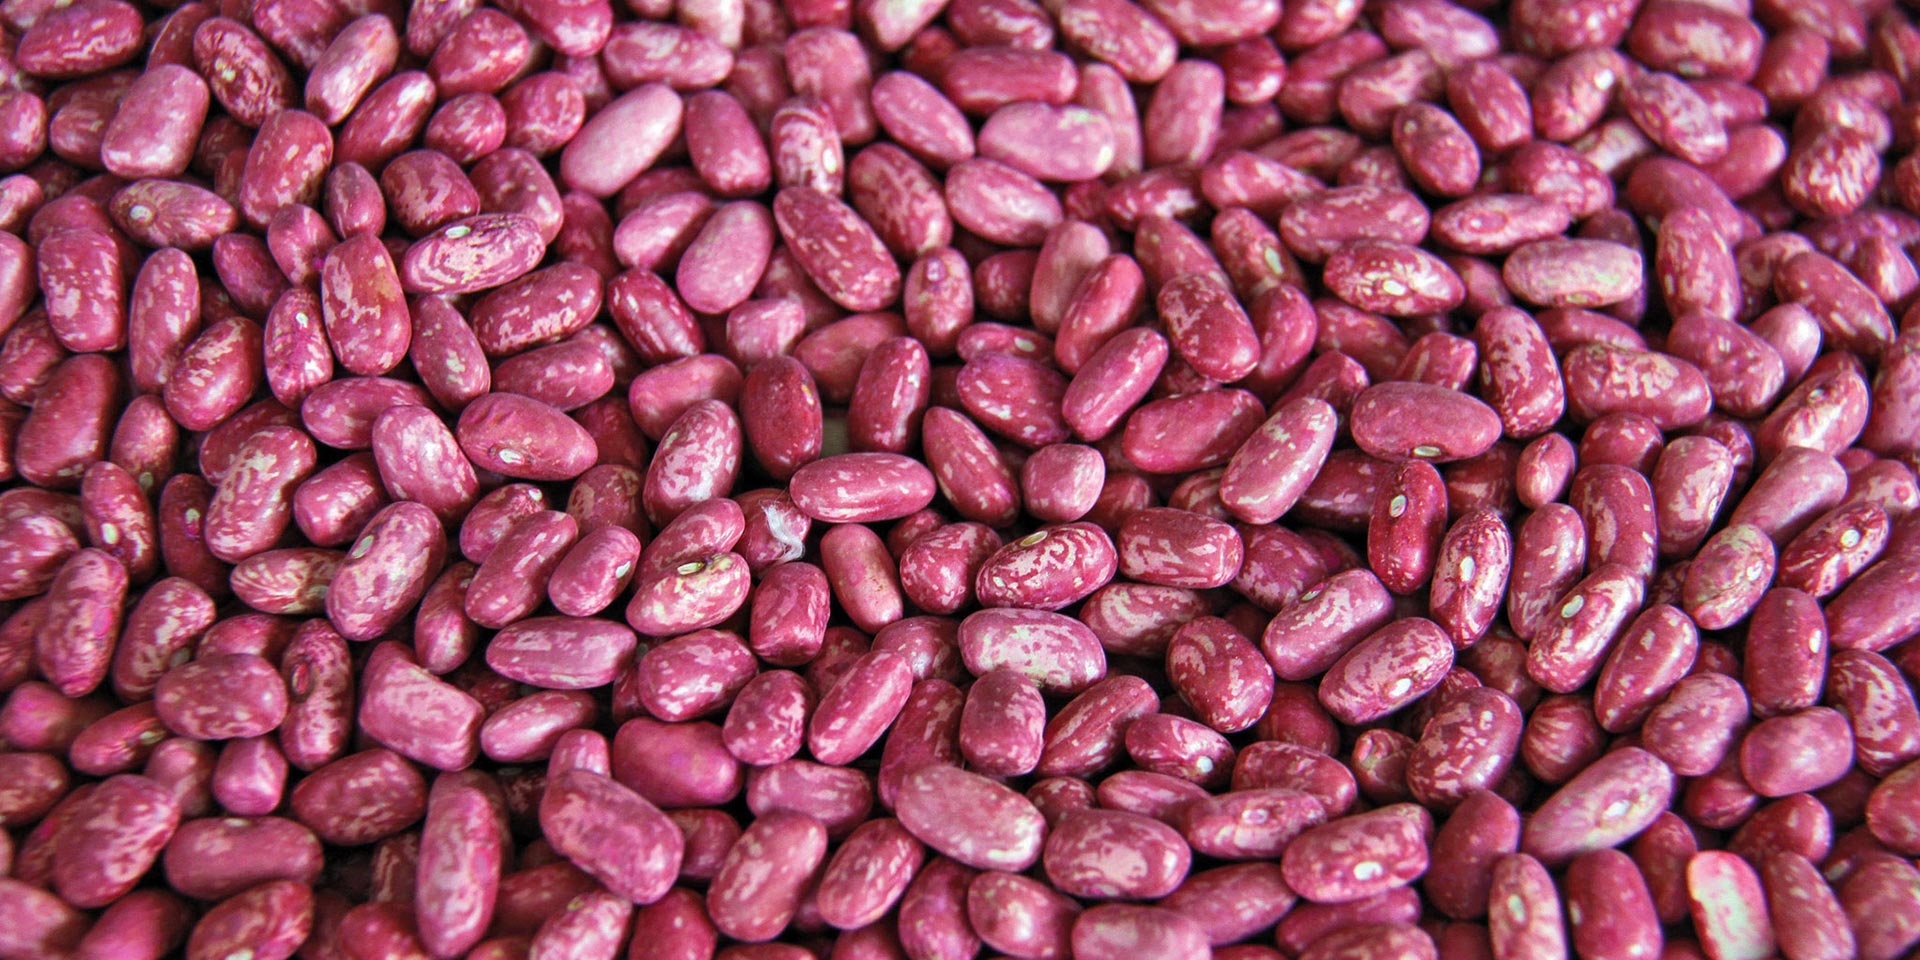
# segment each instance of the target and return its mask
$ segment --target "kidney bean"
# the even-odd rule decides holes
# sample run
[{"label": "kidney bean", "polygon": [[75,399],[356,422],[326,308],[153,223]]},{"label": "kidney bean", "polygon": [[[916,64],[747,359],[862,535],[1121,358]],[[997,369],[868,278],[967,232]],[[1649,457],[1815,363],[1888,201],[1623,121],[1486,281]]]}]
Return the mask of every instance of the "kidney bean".
[{"label": "kidney bean", "polygon": [[854,759],[877,742],[905,705],[914,679],[904,657],[895,653],[875,651],[856,658],[835,682],[824,691],[809,720],[807,738],[809,750],[823,763],[834,763]]},{"label": "kidney bean", "polygon": [[[704,2],[615,25],[607,6],[415,4],[405,40],[425,69],[400,73],[393,11],[271,2],[237,20],[195,3],[157,22],[150,50],[131,7],[0,10],[21,41],[9,104],[22,128],[2,215],[25,239],[0,251],[0,394],[1,472],[27,484],[0,502],[1,594],[26,602],[0,625],[7,742],[113,777],[142,761],[183,813],[268,814],[297,766],[291,810],[330,845],[391,841],[324,876],[382,902],[353,908],[304,858],[282,894],[233,889],[196,932],[195,951],[424,952],[615,952],[631,894],[557,882],[538,910],[504,886],[499,926],[416,907],[426,786],[400,759],[459,768],[486,751],[505,792],[470,806],[530,836],[547,781],[614,768],[642,801],[676,806],[677,862],[657,882],[712,880],[742,829],[713,803],[813,816],[829,839],[854,829],[942,763],[1040,779],[1007,844],[976,823],[944,841],[976,865],[1024,870],[1075,807],[1167,824],[1204,855],[1276,854],[1287,824],[1248,833],[1247,818],[1311,799],[1306,819],[1412,798],[1454,814],[1468,870],[1435,853],[1428,900],[1453,921],[1416,934],[1420,898],[1407,888],[1293,910],[1285,855],[1152,908],[1058,912],[1031,946],[965,899],[972,869],[942,858],[921,878],[809,896],[827,846],[780,892],[765,936],[850,927],[837,952],[961,957],[979,949],[1104,955],[1129,936],[1179,954],[1272,955],[1240,940],[1271,925],[1288,956],[1563,954],[1555,924],[1515,924],[1558,908],[1539,869],[1563,867],[1576,952],[1650,950],[1648,915],[1681,923],[1699,841],[1662,807],[1719,831],[1759,875],[1701,860],[1695,899],[1765,905],[1814,945],[1837,924],[1873,957],[1905,949],[1890,850],[1912,846],[1904,792],[1917,724],[1902,673],[1911,621],[1903,350],[1892,317],[1911,287],[1905,165],[1870,209],[1882,154],[1910,140],[1904,20],[1830,5],[1523,4],[1492,16],[1435,2],[1166,5],[959,0],[951,7]],[[141,741],[179,718],[177,684],[236,660],[285,701],[274,742],[243,724],[231,749]],[[56,829],[92,791],[60,776],[26,804],[50,818],[0,857],[33,884],[56,882]],[[1783,897],[1763,847],[1825,861],[1835,820],[1848,829],[1826,901]],[[101,921],[103,945],[191,917],[139,893]],[[896,853],[953,826],[945,794],[1001,796],[961,778],[895,829]],[[1423,622],[1421,670],[1367,682],[1373,649]],[[635,667],[628,628],[591,624],[635,580],[629,614],[654,640]],[[1692,926],[1709,955],[1759,947],[1717,912]],[[510,852],[527,864],[584,855],[586,828]],[[588,536],[521,556],[529,515]],[[1330,296],[1312,300],[1294,258],[1323,264]],[[1670,322],[1641,334],[1650,273]],[[785,484],[726,501],[744,468]],[[67,32],[104,15],[108,54]],[[624,737],[595,733],[602,685]],[[1215,551],[1166,559],[1147,547],[1163,538]],[[837,765],[883,741],[877,774]],[[1646,830],[1633,863],[1599,851]],[[807,564],[808,523],[839,526]],[[398,749],[343,758],[357,720],[363,742]],[[201,283],[186,252],[209,248],[216,273]],[[757,662],[809,669],[755,685]],[[164,478],[155,529],[137,498]],[[83,695],[109,678],[130,708]],[[1417,700],[1404,721],[1343,738]],[[227,595],[259,609],[215,622]],[[125,617],[124,590],[161,574]],[[140,400],[121,397],[121,344]],[[447,523],[469,562],[445,565]],[[1367,564],[1339,538],[1367,531]],[[1698,632],[1745,629],[1739,648]]]},{"label": "kidney bean", "polygon": [[1528,722],[1521,744],[1521,756],[1529,773],[1549,783],[1563,783],[1598,756],[1604,743],[1604,733],[1595,719],[1591,702],[1583,695],[1561,694],[1543,698]]},{"label": "kidney bean", "polygon": [[1070,932],[1082,910],[1078,903],[1052,890],[1043,883],[1015,874],[991,871],[975,875],[967,886],[967,915],[971,925],[985,943],[1010,954],[1043,957],[1064,957],[1068,955]]},{"label": "kidney bean", "polygon": [[374,749],[336,760],[319,768],[296,785],[290,797],[293,816],[327,842],[339,845],[367,844],[398,832],[417,820],[427,804],[426,784],[417,771],[396,754],[384,749]]},{"label": "kidney bean", "polygon": [[828,864],[815,894],[822,917],[838,929],[854,929],[875,921],[898,901],[925,857],[924,849],[895,819],[872,820],[853,831]]},{"label": "kidney bean", "polygon": [[1524,300],[1549,307],[1601,307],[1619,303],[1637,294],[1641,288],[1641,260],[1638,252],[1606,240],[1572,239],[1547,239],[1525,244],[1515,250],[1502,269],[1506,286]]},{"label": "kidney bean", "polygon": [[191,913],[184,901],[172,893],[155,888],[130,894],[103,911],[99,919],[76,946],[76,955],[85,957],[118,956],[158,958],[180,948],[186,940]]},{"label": "kidney bean", "polygon": [[679,830],[651,804],[606,776],[583,770],[570,770],[550,782],[540,808],[541,827],[556,851],[616,893],[636,903],[651,903],[665,895],[678,871],[685,843]]},{"label": "kidney bean", "polygon": [[1858,945],[1838,898],[1825,879],[1807,858],[1790,852],[1775,852],[1764,857],[1759,865],[1778,944],[1784,953],[1811,956],[1851,955]]},{"label": "kidney bean", "polygon": [[1363,569],[1340,572],[1311,587],[1299,597],[1298,602],[1283,608],[1269,623],[1263,632],[1262,648],[1282,680],[1303,680],[1322,673],[1363,638],[1387,623],[1392,611],[1392,598],[1372,572]]},{"label": "kidney bean", "polygon": [[1251,642],[1225,622],[1215,618],[1196,618],[1176,630],[1167,647],[1167,669],[1170,683],[1204,723],[1221,732],[1236,732],[1253,725],[1266,711],[1272,697],[1273,685],[1271,670]]},{"label": "kidney bean", "polygon": [[1673,791],[1672,771],[1659,758],[1639,748],[1629,747],[1606,754],[1552,794],[1527,823],[1522,836],[1523,848],[1547,864],[1564,863],[1581,854],[1617,845],[1641,833],[1661,813]]},{"label": "kidney bean", "polygon": [[1742,859],[1721,851],[1703,851],[1689,861],[1686,873],[1690,908],[1701,937],[1713,952],[1723,956],[1770,954],[1776,944],[1758,873]]},{"label": "kidney bean", "polygon": [[1688,569],[1682,593],[1685,607],[1696,622],[1706,629],[1721,629],[1743,618],[1750,612],[1772,580],[1775,563],[1775,550],[1762,530],[1749,524],[1737,524],[1723,529],[1704,544],[1696,560]]},{"label": "kidney bean", "polygon": [[1156,656],[1162,654],[1175,629],[1191,617],[1205,613],[1211,609],[1197,592],[1186,589],[1117,582],[1097,590],[1083,603],[1079,617],[1099,637],[1102,647],[1115,654]]},{"label": "kidney bean", "polygon": [[1245,551],[1239,534],[1228,524],[1182,510],[1167,508],[1151,508],[1130,514],[1122,524],[1118,538],[1119,572],[1133,580],[1167,586],[1206,589],[1223,585],[1239,574]]},{"label": "kidney bean", "polygon": [[122,623],[122,611],[128,587],[128,572],[120,562],[104,552],[87,547],[68,557],[48,584],[42,621],[34,632],[33,644],[39,671],[65,696],[80,697],[95,690],[107,678],[115,642]]},{"label": "kidney bean", "polygon": [[655,903],[639,907],[634,913],[634,942],[647,943],[665,957],[681,958],[712,953],[719,935],[706,915],[702,895],[689,889],[676,887]]},{"label": "kidney bean", "polygon": [[1368,564],[1390,591],[1405,594],[1413,591],[1430,578],[1444,532],[1446,493],[1437,471],[1424,461],[1413,460],[1395,466],[1374,503],[1368,526]]},{"label": "kidney bean", "polygon": [[1488,893],[1494,863],[1517,850],[1520,836],[1520,820],[1513,807],[1494,793],[1482,790],[1465,794],[1449,818],[1441,825],[1432,842],[1432,868],[1424,879],[1424,890],[1428,898],[1447,916],[1466,919],[1482,917],[1488,908]]},{"label": "kidney bean", "polygon": [[573,516],[545,509],[515,520],[474,573],[464,600],[464,612],[479,626],[497,629],[521,619],[534,611],[546,595],[551,575],[578,537],[578,527]]},{"label": "kidney bean", "polygon": [[222,900],[259,883],[282,879],[310,883],[318,880],[323,864],[320,843],[311,831],[297,822],[276,817],[246,818],[224,817],[185,820],[167,843],[163,863],[168,885],[186,895],[205,900]]},{"label": "kidney bean", "polygon": [[1024,869],[1039,860],[1045,823],[1033,805],[1022,796],[977,774],[966,773],[953,766],[925,765],[904,775],[895,797],[895,811],[902,825],[918,839],[942,854],[981,869]]},{"label": "kidney bean", "polygon": [[1890,857],[1875,857],[1842,880],[1839,890],[1842,905],[1854,927],[1856,940],[1863,956],[1893,956],[1915,943],[1915,932],[1910,923],[1895,910],[1883,912],[1909,893],[1914,885],[1912,871],[1903,864]]},{"label": "kidney bean", "polygon": [[1237,389],[1209,390],[1152,401],[1135,409],[1124,427],[1122,446],[1128,460],[1139,467],[1157,473],[1188,472],[1226,464],[1243,442],[1257,430],[1262,420],[1262,406],[1252,394]]},{"label": "kidney bean", "polygon": [[742,769],[726,750],[720,726],[704,722],[662,723],[641,716],[624,722],[612,745],[612,771],[615,778],[647,801],[668,809],[724,804],[739,794],[742,780]]},{"label": "kidney bean", "polygon": [[1384,716],[1421,697],[1436,684],[1452,663],[1452,644],[1443,631],[1430,621],[1411,619],[1389,625],[1361,640],[1329,668],[1321,683],[1319,697],[1329,713],[1347,723],[1359,723]]},{"label": "kidney bean", "polygon": [[357,716],[359,727],[371,737],[409,758],[441,770],[459,770],[471,764],[479,751],[477,735],[485,709],[478,700],[460,688],[434,677],[416,664],[400,658],[398,651],[380,661],[361,676]]},{"label": "kidney bean", "polygon": [[[1043,867],[1049,880],[1061,891],[1089,899],[1136,899],[1157,897],[1171,892],[1186,876],[1191,855],[1187,844],[1174,829],[1144,816],[1121,811],[1081,810],[1065,814],[1048,835]],[[1139,870],[1118,871],[1102,858],[1115,852],[1141,866]]]},{"label": "kidney bean", "polygon": [[1427,841],[1418,824],[1403,805],[1384,807],[1369,813],[1341,818],[1309,829],[1288,846],[1281,862],[1288,885],[1312,902],[1334,904],[1351,902],[1404,886],[1425,871],[1428,861]]},{"label": "kidney bean", "polygon": [[645,579],[627,607],[627,620],[637,631],[655,636],[665,636],[718,625],[739,608],[747,598],[749,572],[743,558],[730,551],[697,557],[686,557],[670,570],[654,578]]},{"label": "kidney bean", "polygon": [[810,518],[827,522],[866,523],[903,517],[930,504],[935,485],[930,470],[904,456],[876,452],[843,454],[814,461],[795,471],[789,489],[796,506]]},{"label": "kidney bean", "polygon": [[1857,763],[1870,774],[1885,775],[1920,753],[1920,713],[1916,713],[1911,692],[1904,685],[1892,664],[1878,654],[1863,650],[1842,650],[1833,654],[1826,683],[1832,705],[1848,716],[1853,732]]},{"label": "kidney bean", "polygon": [[1072,618],[1042,610],[1003,609],[981,610],[962,621],[957,638],[961,656],[969,671],[979,676],[1001,667],[1018,670],[1046,692],[1064,694],[1080,693],[1105,675],[1106,658],[1091,630]]},{"label": "kidney bean", "polygon": [[1601,669],[1595,695],[1595,714],[1601,726],[1610,731],[1626,730],[1641,721],[1694,664],[1698,649],[1698,633],[1693,621],[1676,608],[1666,604],[1651,606],[1631,623]]},{"label": "kidney bean", "polygon": [[103,907],[129,892],[158,857],[180,823],[179,803],[156,781],[134,774],[119,774],[101,782],[56,832],[52,871],[54,888],[66,902],[85,908]]},{"label": "kidney bean", "polygon": [[993,526],[1006,526],[1019,512],[1019,492],[1011,468],[1004,462],[988,437],[969,417],[945,407],[935,407],[928,411],[922,423],[922,444],[940,490],[964,517]]},{"label": "kidney bean", "polygon": [[80,547],[74,528],[53,517],[35,513],[10,518],[0,529],[0,547],[6,560],[6,576],[0,583],[7,599],[26,599],[42,593],[52,583],[66,563]]},{"label": "kidney bean", "polygon": [[1474,792],[1496,786],[1513,758],[1521,732],[1521,712],[1510,696],[1489,688],[1471,688],[1442,703],[1433,714],[1422,737],[1407,757],[1407,781],[1413,795],[1424,803],[1448,804],[1461,802]]},{"label": "kidney bean", "polygon": [[1640,872],[1653,899],[1656,912],[1662,923],[1679,922],[1687,917],[1685,877],[1685,863],[1698,849],[1698,841],[1692,829],[1676,814],[1670,812],[1659,815],[1641,837],[1637,838],[1628,851]]},{"label": "kidney bean", "polygon": [[[708,892],[708,911],[718,931],[748,941],[768,938],[784,927],[796,909],[811,876],[826,856],[826,835],[823,826],[803,813],[775,812],[759,817],[733,846]],[[788,856],[773,856],[772,850],[780,850]]]},{"label": "kidney bean", "polygon": [[[541,617],[517,620],[495,635],[486,648],[487,664],[504,677],[546,689],[587,689],[608,684],[622,670],[635,642],[632,633],[619,624],[575,617]],[[475,595],[469,590],[469,601]]]},{"label": "kidney bean", "polygon": [[1744,778],[1763,796],[1778,796],[1815,789],[1837,779],[1851,763],[1850,742],[1845,735],[1848,728],[1844,715],[1828,708],[1811,708],[1800,712],[1773,717],[1762,721],[1743,738],[1740,753]]},{"label": "kidney bean", "polygon": [[1113,577],[1119,562],[1114,546],[1104,531],[1090,523],[1078,522],[1040,530],[1000,548],[981,565],[974,584],[976,594],[983,604],[1051,610],[1062,608],[1086,597]]},{"label": "kidney bean", "polygon": [[1712,769],[1724,759],[1749,714],[1745,694],[1731,677],[1708,671],[1687,677],[1674,686],[1664,701],[1649,713],[1642,728],[1642,743],[1682,776],[1699,776]]},{"label": "kidney bean", "polygon": [[1714,826],[1709,828],[1730,828],[1749,818],[1762,800],[1738,776],[1737,761],[1730,757],[1688,788],[1683,795],[1682,810],[1690,820]]},{"label": "kidney bean", "polygon": [[1611,413],[1586,425],[1586,434],[1580,435],[1580,459],[1591,465],[1615,465],[1634,468],[1634,472],[1650,473],[1661,454],[1661,428],[1639,413]]},{"label": "kidney bean", "polygon": [[1809,856],[1825,857],[1832,847],[1832,822],[1827,809],[1812,795],[1795,795],[1762,808],[1737,831],[1730,848],[1751,860],[1764,861],[1767,851],[1802,852]]}]

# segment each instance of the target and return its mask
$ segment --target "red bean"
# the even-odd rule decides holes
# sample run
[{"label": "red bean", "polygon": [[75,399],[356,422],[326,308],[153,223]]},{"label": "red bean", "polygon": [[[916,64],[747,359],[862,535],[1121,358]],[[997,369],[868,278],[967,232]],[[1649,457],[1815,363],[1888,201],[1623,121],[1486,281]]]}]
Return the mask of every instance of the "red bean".
[{"label": "red bean", "polygon": [[1837,3],[1404,2],[848,2],[416,3],[407,11],[263,0],[243,17],[195,3],[148,17],[119,0],[0,9],[17,42],[0,101],[0,392],[0,816],[1,956],[188,955],[709,956],[871,956],[1468,957],[1669,954],[1894,957],[1911,948],[1916,779],[1913,339],[1916,31],[1905,8]]}]

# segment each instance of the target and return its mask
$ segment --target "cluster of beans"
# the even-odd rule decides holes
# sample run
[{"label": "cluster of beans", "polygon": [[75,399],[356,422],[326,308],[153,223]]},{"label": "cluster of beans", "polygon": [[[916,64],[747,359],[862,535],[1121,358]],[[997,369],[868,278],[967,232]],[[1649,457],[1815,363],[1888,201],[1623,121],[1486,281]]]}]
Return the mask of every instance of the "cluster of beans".
[{"label": "cluster of beans", "polygon": [[1897,960],[1920,942],[1920,269],[1920,3],[1869,0],[511,0],[0,0],[0,960],[597,960],[1694,960]]}]

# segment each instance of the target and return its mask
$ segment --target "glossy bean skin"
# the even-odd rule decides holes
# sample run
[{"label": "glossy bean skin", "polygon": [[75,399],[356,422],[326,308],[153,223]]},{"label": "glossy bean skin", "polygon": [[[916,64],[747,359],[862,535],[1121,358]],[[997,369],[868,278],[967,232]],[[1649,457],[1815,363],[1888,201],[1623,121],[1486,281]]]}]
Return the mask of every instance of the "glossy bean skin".
[{"label": "glossy bean skin", "polygon": [[[1673,773],[1664,762],[1643,750],[1630,748],[1608,755],[1561,788],[1528,824],[1522,843],[1545,863],[1564,862],[1579,854],[1613,845],[1611,839],[1630,837],[1640,832],[1657,816],[1673,789]],[[1626,798],[1625,813],[1616,813],[1612,806]]]},{"label": "glossy bean skin", "polygon": [[667,956],[672,957],[1195,957],[1898,956],[1911,949],[1917,779],[1914,328],[1919,36],[1899,3],[1149,0],[682,0],[316,5],[14,1],[0,15],[0,396],[0,772],[0,956]]},{"label": "glossy bean skin", "polygon": [[[1308,831],[1288,847],[1282,862],[1289,884],[1315,903],[1337,904],[1351,902],[1402,886],[1424,871],[1428,860],[1427,842],[1420,826],[1403,808],[1386,807],[1369,814],[1332,821]],[[1379,871],[1352,868],[1368,863],[1379,863]]]}]

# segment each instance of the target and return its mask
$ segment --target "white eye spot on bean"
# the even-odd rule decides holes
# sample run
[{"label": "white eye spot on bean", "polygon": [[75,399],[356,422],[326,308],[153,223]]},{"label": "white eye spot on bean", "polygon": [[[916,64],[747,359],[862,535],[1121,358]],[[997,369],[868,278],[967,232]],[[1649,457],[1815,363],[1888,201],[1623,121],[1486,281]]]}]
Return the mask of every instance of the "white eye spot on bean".
[{"label": "white eye spot on bean", "polygon": [[1862,541],[1862,536],[1858,530],[1850,529],[1843,533],[1839,540],[1840,544],[1843,549],[1851,549],[1857,546]]},{"label": "white eye spot on bean", "polygon": [[1408,503],[1406,495],[1397,495],[1389,502],[1389,515],[1394,518],[1399,518],[1405,513]]},{"label": "white eye spot on bean", "polygon": [[1439,447],[1431,445],[1422,445],[1414,447],[1412,452],[1415,456],[1428,459],[1440,456],[1442,452]]},{"label": "white eye spot on bean", "polygon": [[1382,865],[1375,861],[1363,861],[1356,864],[1353,869],[1353,875],[1356,880],[1367,881],[1375,879],[1382,875],[1383,871]]},{"label": "white eye spot on bean", "polygon": [[472,232],[470,227],[462,225],[453,227],[447,231],[446,236],[451,239],[460,239],[466,237]]},{"label": "white eye spot on bean", "polygon": [[1563,619],[1569,619],[1577,615],[1584,606],[1585,601],[1583,596],[1576,596],[1561,608],[1560,614]]}]

